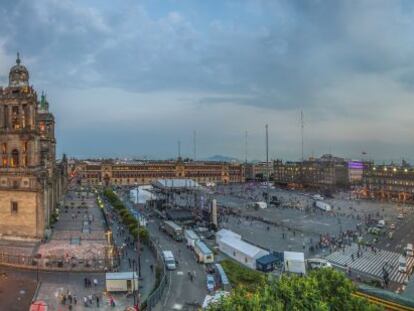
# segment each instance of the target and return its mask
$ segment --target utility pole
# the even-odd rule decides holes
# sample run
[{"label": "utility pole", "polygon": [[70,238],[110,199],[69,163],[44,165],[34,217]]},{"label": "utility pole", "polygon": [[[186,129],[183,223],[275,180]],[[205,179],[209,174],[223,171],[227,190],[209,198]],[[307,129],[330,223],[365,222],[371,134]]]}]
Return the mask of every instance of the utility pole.
[{"label": "utility pole", "polygon": [[268,124],[265,125],[266,133],[266,163],[267,181],[267,195],[266,199],[267,207],[269,204],[269,156],[268,158],[269,153],[268,142]]},{"label": "utility pole", "polygon": [[247,164],[247,154],[248,138],[248,132],[246,129],[245,134],[245,147],[244,145],[245,149],[245,164]]},{"label": "utility pole", "polygon": [[181,157],[181,141],[179,140],[177,141],[178,151],[178,158],[180,161]]},{"label": "utility pole", "polygon": [[195,162],[196,158],[196,130],[194,130],[193,133],[193,159]]},{"label": "utility pole", "polygon": [[301,110],[301,157],[302,163],[304,160],[304,119],[303,110]]}]

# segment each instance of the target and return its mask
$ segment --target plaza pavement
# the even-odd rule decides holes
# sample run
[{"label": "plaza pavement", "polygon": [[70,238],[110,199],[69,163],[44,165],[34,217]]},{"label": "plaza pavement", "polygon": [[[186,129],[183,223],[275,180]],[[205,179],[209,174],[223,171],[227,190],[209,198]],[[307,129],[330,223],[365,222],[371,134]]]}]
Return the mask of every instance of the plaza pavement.
[{"label": "plaza pavement", "polygon": [[81,270],[95,269],[103,271],[106,267],[105,258],[105,250],[108,245],[105,235],[105,225],[101,210],[97,207],[96,198],[93,193],[81,192],[68,192],[65,197],[63,206],[60,208],[59,219],[54,225],[53,231],[49,240],[45,243],[40,244],[36,252],[41,255],[40,264],[46,264],[54,259],[64,259],[63,267],[68,269]]}]

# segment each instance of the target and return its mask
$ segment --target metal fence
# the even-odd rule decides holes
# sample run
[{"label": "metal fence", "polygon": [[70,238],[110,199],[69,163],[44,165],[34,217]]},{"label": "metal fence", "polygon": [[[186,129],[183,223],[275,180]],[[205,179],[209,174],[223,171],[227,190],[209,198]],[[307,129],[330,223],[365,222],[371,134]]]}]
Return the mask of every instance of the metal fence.
[{"label": "metal fence", "polygon": [[35,256],[22,255],[16,254],[11,254],[3,252],[0,252],[0,264],[24,268],[27,268],[43,270],[58,270],[87,271],[103,271],[110,267],[110,260],[106,258],[97,258],[85,259],[73,258],[57,257],[39,258]]},{"label": "metal fence", "polygon": [[155,243],[151,238],[148,243],[148,247],[156,254],[157,263],[157,267],[160,272],[158,284],[156,284],[156,288],[152,292],[141,304],[140,310],[144,310],[149,311],[153,309],[161,299],[164,293],[164,291],[168,284],[169,280],[168,274],[166,272],[164,261],[162,254],[159,249],[156,243]]}]

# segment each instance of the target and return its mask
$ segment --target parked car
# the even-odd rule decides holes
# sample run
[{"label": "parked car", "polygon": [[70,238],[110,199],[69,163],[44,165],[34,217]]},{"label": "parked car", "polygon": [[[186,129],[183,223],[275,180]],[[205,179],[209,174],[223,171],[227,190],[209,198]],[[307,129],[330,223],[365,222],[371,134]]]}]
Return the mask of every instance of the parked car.
[{"label": "parked car", "polygon": [[215,291],[214,290],[216,285],[215,282],[214,276],[210,274],[208,274],[207,277],[207,288],[209,292]]},{"label": "parked car", "polygon": [[320,258],[312,258],[307,260],[308,267],[311,269],[315,269],[328,268],[332,267],[331,263],[324,259]]}]

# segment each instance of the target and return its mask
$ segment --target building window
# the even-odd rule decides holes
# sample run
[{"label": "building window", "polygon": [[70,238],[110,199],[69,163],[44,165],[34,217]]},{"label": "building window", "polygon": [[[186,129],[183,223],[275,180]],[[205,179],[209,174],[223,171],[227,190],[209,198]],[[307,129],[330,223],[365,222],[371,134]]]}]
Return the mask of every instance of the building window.
[{"label": "building window", "polygon": [[18,203],[14,201],[12,201],[11,204],[11,214],[17,214],[18,212]]},{"label": "building window", "polygon": [[19,153],[17,149],[14,149],[11,154],[11,165],[12,167],[16,167],[19,166]]},{"label": "building window", "polygon": [[12,128],[14,129],[18,129],[20,128],[19,117],[19,107],[15,106],[13,106],[12,109]]}]

